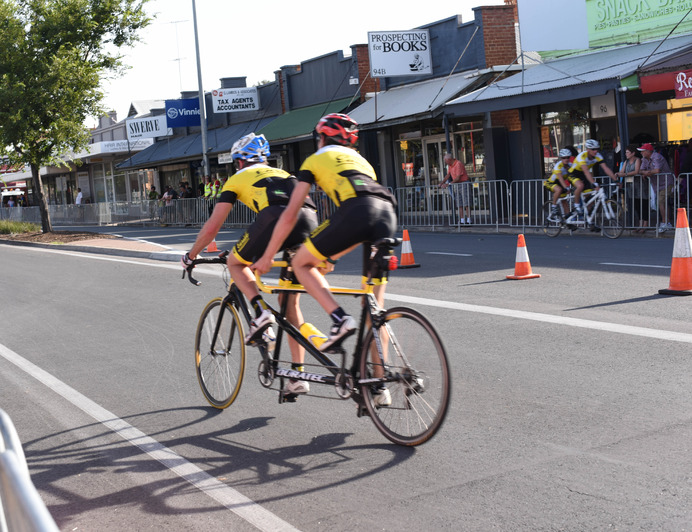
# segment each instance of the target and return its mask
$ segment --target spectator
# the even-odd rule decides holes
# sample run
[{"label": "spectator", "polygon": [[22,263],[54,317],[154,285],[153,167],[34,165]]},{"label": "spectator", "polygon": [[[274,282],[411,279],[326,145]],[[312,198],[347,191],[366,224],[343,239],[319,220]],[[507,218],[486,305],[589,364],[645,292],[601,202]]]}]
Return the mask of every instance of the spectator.
[{"label": "spectator", "polygon": [[158,200],[160,196],[156,190],[156,187],[152,185],[148,197],[149,200]]},{"label": "spectator", "polygon": [[[440,186],[442,188],[447,188],[450,184],[459,183],[455,189],[456,195],[456,201],[459,211],[460,224],[471,224],[472,222],[470,215],[469,196],[469,177],[462,162],[454,158],[451,154],[447,153],[444,157],[444,162],[448,167],[448,172]],[[464,212],[466,212],[466,216],[464,218]]]},{"label": "spectator", "polygon": [[78,193],[75,200],[75,204],[77,205],[81,205],[83,201],[83,195],[81,189],[82,188],[78,188]]},{"label": "spectator", "polygon": [[638,233],[644,233],[648,225],[649,211],[649,185],[648,181],[640,175],[641,160],[638,154],[636,145],[628,145],[625,150],[625,160],[622,164],[621,170],[615,174],[618,178],[633,177],[632,198],[632,205],[634,214],[638,220],[639,228],[635,231]]},{"label": "spectator", "polygon": [[662,233],[673,227],[669,220],[670,212],[673,209],[668,209],[668,200],[672,198],[672,193],[675,182],[675,177],[664,157],[655,151],[651,143],[644,143],[638,150],[643,156],[640,168],[641,175],[648,177],[651,184],[656,195],[656,201],[658,209],[658,232]]}]

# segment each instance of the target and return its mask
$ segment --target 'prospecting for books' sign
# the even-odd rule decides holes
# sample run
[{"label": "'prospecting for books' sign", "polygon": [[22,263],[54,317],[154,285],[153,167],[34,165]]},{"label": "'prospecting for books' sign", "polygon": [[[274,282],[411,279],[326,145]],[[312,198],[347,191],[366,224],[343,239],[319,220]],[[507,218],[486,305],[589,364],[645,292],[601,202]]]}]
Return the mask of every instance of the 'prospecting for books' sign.
[{"label": "'prospecting for books' sign", "polygon": [[404,31],[368,32],[368,46],[372,77],[408,76],[432,74],[432,65],[430,49],[430,40],[428,30],[412,30]]}]

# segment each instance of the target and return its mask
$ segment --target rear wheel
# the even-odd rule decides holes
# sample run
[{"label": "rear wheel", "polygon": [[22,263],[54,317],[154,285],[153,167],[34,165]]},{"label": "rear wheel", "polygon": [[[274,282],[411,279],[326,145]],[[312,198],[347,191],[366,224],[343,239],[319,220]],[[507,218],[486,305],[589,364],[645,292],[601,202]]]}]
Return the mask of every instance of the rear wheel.
[{"label": "rear wheel", "polygon": [[216,408],[223,409],[231,405],[238,395],[242,383],[245,366],[245,345],[241,317],[235,307],[218,298],[209,302],[202,313],[197,328],[195,346],[195,362],[199,385],[207,401]]},{"label": "rear wheel", "polygon": [[597,222],[602,229],[603,234],[607,237],[613,239],[620,237],[624,230],[624,212],[619,202],[612,200],[607,200],[599,212],[597,218]]},{"label": "rear wheel", "polygon": [[551,237],[554,237],[559,235],[562,229],[562,221],[554,221],[550,219],[553,206],[552,201],[546,201],[543,206],[543,227],[545,234]]},{"label": "rear wheel", "polygon": [[[386,392],[382,391],[380,383],[360,385],[365,405],[374,423],[383,435],[396,444],[410,446],[422,444],[433,436],[443,423],[448,408],[451,391],[450,371],[444,347],[436,331],[426,318],[414,310],[402,307],[388,310],[385,317],[386,326],[382,326],[378,332],[386,359],[384,366],[379,359],[374,330],[369,330],[364,341],[360,369],[361,379],[376,379],[384,377]],[[377,406],[378,397],[389,393],[391,405]]]}]

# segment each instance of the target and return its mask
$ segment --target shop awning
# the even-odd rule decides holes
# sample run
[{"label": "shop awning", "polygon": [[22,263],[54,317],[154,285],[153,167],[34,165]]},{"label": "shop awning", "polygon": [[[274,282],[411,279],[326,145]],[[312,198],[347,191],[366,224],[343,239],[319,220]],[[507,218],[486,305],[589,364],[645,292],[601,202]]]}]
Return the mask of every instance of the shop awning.
[{"label": "shop awning", "polygon": [[[116,166],[121,169],[145,168],[166,163],[173,163],[193,159],[201,159],[202,150],[201,133],[191,135],[162,139]],[[234,142],[239,138],[251,132],[255,132],[270,123],[276,117],[271,117],[262,120],[243,123],[221,128],[209,130],[207,136],[208,155],[217,155],[221,153],[229,152]]]},{"label": "shop awning", "polygon": [[553,60],[528,68],[523,72],[504,79],[448,102],[445,106],[445,113],[457,116],[465,116],[492,111],[514,109],[600,95],[610,90],[619,88],[623,79],[639,71],[643,66],[662,61],[673,55],[679,54],[681,50],[692,48],[692,39],[688,35],[642,44],[630,45]]},{"label": "shop awning", "polygon": [[446,102],[472,87],[485,82],[489,74],[481,74],[475,70],[460,73],[447,77],[433,79],[392,88],[378,93],[349,114],[357,122],[362,129],[371,129],[433,117],[439,113]]},{"label": "shop awning", "polygon": [[310,138],[317,122],[323,116],[330,113],[341,112],[348,107],[353,98],[351,97],[292,110],[280,116],[270,124],[258,131],[265,136],[270,143],[285,142],[295,141]]}]

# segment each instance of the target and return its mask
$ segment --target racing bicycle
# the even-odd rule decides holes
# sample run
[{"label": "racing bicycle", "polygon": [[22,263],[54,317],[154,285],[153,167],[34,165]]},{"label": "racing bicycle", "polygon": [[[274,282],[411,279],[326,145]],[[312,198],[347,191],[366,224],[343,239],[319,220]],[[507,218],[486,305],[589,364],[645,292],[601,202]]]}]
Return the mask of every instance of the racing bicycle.
[{"label": "racing bicycle", "polygon": [[[374,285],[371,279],[397,267],[392,248],[400,243],[401,239],[384,239],[371,245],[367,281],[363,289],[331,288],[332,294],[359,297],[363,303],[353,351],[349,357],[343,343],[322,352],[284,317],[289,297],[283,297],[279,310],[268,305],[276,320],[277,333],[275,339],[265,336],[255,344],[260,354],[257,370],[258,381],[265,388],[278,391],[279,403],[294,402],[297,397],[284,391],[284,381],[289,378],[308,381],[325,394],[321,395],[311,393],[304,397],[327,397],[355,401],[357,417],[369,416],[379,431],[392,442],[405,446],[417,446],[429,440],[442,426],[450,401],[451,381],[447,355],[443,343],[432,324],[418,311],[403,306],[385,310],[379,307],[373,292]],[[246,367],[246,346],[244,338],[252,316],[247,301],[224,268],[228,290],[224,297],[212,299],[202,311],[195,335],[195,364],[199,385],[207,401],[215,408],[225,409],[235,401],[241,388]],[[282,268],[277,285],[265,284],[258,273],[255,278],[261,291],[271,294],[306,292],[298,283],[290,266],[291,251],[284,252],[283,261],[274,261],[273,266]],[[287,334],[305,348],[306,358],[303,371],[292,370],[290,356],[282,358],[283,338]],[[200,264],[220,264],[225,267],[228,251],[224,251],[216,258],[196,258],[187,269],[189,281],[200,285],[191,275],[193,268]],[[391,405],[377,406],[373,397],[381,390],[383,385],[390,391]]]},{"label": "racing bicycle", "polygon": [[584,212],[581,220],[575,210],[566,215],[562,215],[572,203],[574,198],[573,194],[564,194],[558,201],[560,214],[556,216],[552,214],[552,201],[546,201],[543,206],[543,228],[546,235],[553,237],[558,236],[563,229],[574,231],[580,228],[588,228],[592,231],[599,232],[605,236],[612,239],[620,237],[624,230],[624,211],[620,202],[609,198],[605,190],[606,188],[612,191],[612,187],[619,187],[615,184],[601,185],[596,190],[586,190],[581,193],[584,200]]}]

